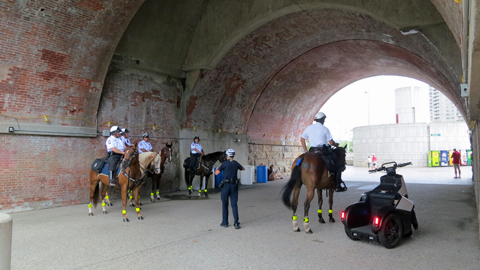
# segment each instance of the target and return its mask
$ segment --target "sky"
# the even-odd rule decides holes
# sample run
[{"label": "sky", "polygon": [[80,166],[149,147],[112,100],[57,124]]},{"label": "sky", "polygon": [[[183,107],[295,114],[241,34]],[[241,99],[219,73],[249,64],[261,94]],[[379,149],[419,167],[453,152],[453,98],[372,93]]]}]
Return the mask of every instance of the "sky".
[{"label": "sky", "polygon": [[352,131],[354,127],[371,125],[390,124],[394,124],[396,120],[395,113],[395,89],[403,87],[416,86],[429,87],[426,83],[410,78],[398,76],[376,76],[357,81],[347,86],[339,91],[326,102],[320,111],[326,114],[325,126],[331,131],[334,140],[347,140],[352,138]]}]

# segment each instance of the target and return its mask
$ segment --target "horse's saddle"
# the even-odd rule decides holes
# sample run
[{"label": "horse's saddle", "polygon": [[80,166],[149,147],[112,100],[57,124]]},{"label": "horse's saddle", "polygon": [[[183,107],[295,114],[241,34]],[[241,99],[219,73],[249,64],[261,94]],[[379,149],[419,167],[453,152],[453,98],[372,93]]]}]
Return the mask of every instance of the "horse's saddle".
[{"label": "horse's saddle", "polygon": [[312,147],[310,150],[310,152],[312,152],[320,156],[321,156],[325,163],[326,167],[329,172],[336,173],[337,171],[337,167],[334,161],[331,156],[332,155],[334,154],[330,148],[324,146],[323,148],[318,147]]},{"label": "horse's saddle", "polygon": [[[184,160],[183,166],[185,169],[189,169],[192,161],[192,157],[189,157]],[[201,161],[203,157],[203,155],[201,155],[198,159],[195,165],[194,164],[194,169],[197,170],[200,168]]]}]

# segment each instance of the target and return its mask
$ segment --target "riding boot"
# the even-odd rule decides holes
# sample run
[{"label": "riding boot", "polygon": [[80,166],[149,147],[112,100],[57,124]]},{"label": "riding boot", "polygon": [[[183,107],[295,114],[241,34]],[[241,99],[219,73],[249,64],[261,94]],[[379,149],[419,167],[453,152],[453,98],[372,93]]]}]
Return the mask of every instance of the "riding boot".
[{"label": "riding boot", "polygon": [[109,171],[110,185],[110,186],[114,186],[112,187],[116,186],[116,182],[113,178],[113,171]]},{"label": "riding boot", "polygon": [[[341,175],[342,173],[339,169],[336,174],[336,192],[343,192],[347,190],[347,188],[345,184],[341,178]],[[343,183],[343,187],[342,185]]]}]

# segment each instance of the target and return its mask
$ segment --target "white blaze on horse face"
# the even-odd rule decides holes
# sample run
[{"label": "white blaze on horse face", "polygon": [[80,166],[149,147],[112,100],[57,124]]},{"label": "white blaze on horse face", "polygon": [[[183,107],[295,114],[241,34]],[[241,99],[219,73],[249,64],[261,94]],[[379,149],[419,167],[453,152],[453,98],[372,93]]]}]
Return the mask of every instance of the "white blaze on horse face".
[{"label": "white blaze on horse face", "polygon": [[156,174],[160,174],[161,172],[161,167],[160,169],[161,163],[161,159],[159,154],[156,154],[155,159],[154,157],[154,162],[155,172]]}]

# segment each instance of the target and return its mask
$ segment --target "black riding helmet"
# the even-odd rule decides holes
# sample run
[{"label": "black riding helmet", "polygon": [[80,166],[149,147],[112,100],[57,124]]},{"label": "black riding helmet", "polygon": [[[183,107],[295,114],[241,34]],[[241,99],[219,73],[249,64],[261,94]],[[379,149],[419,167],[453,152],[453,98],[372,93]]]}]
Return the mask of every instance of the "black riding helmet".
[{"label": "black riding helmet", "polygon": [[200,140],[199,136],[195,136],[193,141],[195,141],[195,139],[198,139],[200,142]]}]

